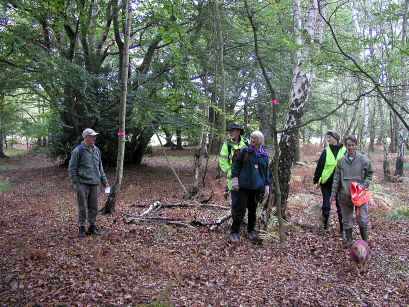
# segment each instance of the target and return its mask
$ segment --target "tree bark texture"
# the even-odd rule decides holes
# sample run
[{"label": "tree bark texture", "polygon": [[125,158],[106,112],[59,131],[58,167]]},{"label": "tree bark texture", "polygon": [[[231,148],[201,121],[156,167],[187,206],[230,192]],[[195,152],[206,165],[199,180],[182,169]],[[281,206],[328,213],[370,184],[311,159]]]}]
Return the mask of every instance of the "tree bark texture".
[{"label": "tree bark texture", "polygon": [[[211,17],[212,18],[213,32],[215,36],[213,40],[215,58],[214,67],[214,78],[212,99],[212,103],[216,108],[211,108],[211,112],[209,113],[211,121],[213,125],[213,131],[222,131],[222,133],[212,133],[212,141],[210,150],[212,154],[217,154],[219,151],[224,138],[224,133],[226,130],[226,123],[225,114],[226,110],[225,101],[225,89],[224,66],[224,37],[222,25],[222,20],[223,16],[222,7],[223,2],[218,0],[211,0],[209,4],[213,13]],[[215,109],[221,110],[220,112]]]},{"label": "tree bark texture", "polygon": [[[277,126],[277,106],[275,103],[272,107],[272,113],[271,124],[273,144],[273,153],[270,165],[271,170],[272,168],[273,182],[271,192],[268,198],[267,205],[265,209],[266,215],[266,227],[268,226],[270,219],[273,205],[277,207],[277,212],[279,233],[280,243],[284,243],[286,240],[286,234],[283,225],[281,203],[282,205],[281,197],[282,197],[279,179],[279,158],[278,160],[279,152]],[[277,99],[276,92],[269,78],[262,58],[259,51],[257,28],[254,18],[254,14],[250,9],[247,1],[245,0],[245,4],[247,15],[251,25],[253,33],[254,48],[257,60],[267,87],[269,91],[271,100]]]},{"label": "tree bark texture", "polygon": [[[295,63],[293,69],[292,87],[291,88],[289,108],[285,126],[285,131],[281,136],[279,145],[280,149],[279,164],[279,177],[281,193],[281,206],[283,219],[287,219],[286,205],[289,193],[289,185],[291,177],[291,168],[296,159],[296,151],[299,141],[299,132],[296,126],[299,125],[305,109],[311,89],[312,71],[307,72],[304,64],[308,59],[310,52],[310,48],[307,43],[303,31],[305,29],[309,36],[311,42],[319,42],[322,38],[322,22],[318,10],[318,0],[311,0],[308,12],[306,12],[307,17],[304,19],[301,10],[301,0],[294,0],[293,4],[294,20],[294,27],[297,44],[303,47],[298,50],[295,55]],[[304,24],[303,20],[306,20]]]}]

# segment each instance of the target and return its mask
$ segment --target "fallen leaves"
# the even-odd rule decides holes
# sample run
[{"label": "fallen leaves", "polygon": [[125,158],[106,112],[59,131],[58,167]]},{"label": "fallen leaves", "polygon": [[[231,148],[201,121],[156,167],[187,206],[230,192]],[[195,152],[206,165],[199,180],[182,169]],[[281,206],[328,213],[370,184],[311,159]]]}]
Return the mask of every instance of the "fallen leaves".
[{"label": "fallen leaves", "polygon": [[[0,303],[7,305],[110,305],[130,305],[160,303],[164,305],[191,306],[261,306],[284,305],[322,306],[335,305],[404,305],[409,303],[409,285],[407,221],[389,221],[379,206],[371,210],[371,242],[373,255],[368,274],[357,277],[348,261],[337,231],[337,222],[332,221],[329,233],[319,234],[316,217],[319,212],[320,195],[305,192],[313,189],[310,166],[296,166],[295,188],[289,208],[293,221],[288,227],[288,241],[283,248],[278,245],[274,235],[269,236],[271,242],[258,247],[248,242],[244,233],[240,244],[233,246],[227,242],[228,222],[212,230],[206,227],[189,229],[167,225],[145,224],[125,224],[122,218],[123,214],[140,215],[156,200],[163,204],[180,203],[181,194],[171,172],[160,157],[150,157],[142,168],[128,168],[123,186],[124,192],[115,215],[97,217],[104,235],[78,240],[77,233],[75,199],[68,182],[66,170],[55,167],[42,158],[28,157],[14,163],[15,167],[6,174],[14,187],[0,198],[0,245],[5,248],[0,249]],[[212,221],[220,217],[221,211],[196,207],[166,208],[154,213],[157,217],[189,220]],[[188,156],[174,161],[183,181],[190,182],[191,176]],[[403,199],[409,191],[402,186],[382,185],[385,191]],[[222,193],[215,193],[212,200],[215,204],[226,205]],[[215,167],[214,162],[210,169],[209,179],[214,176]],[[208,187],[215,188],[214,181],[209,180]]]}]

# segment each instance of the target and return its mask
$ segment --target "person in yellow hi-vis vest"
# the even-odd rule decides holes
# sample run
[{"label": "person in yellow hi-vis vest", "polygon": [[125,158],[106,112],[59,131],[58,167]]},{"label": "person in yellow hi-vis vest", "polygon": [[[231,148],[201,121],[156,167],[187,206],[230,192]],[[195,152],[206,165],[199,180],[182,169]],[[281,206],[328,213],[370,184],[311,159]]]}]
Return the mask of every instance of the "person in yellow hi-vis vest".
[{"label": "person in yellow hi-vis vest", "polygon": [[239,195],[238,191],[233,191],[232,186],[232,179],[231,175],[233,163],[237,157],[241,149],[248,146],[248,141],[244,139],[243,135],[244,131],[243,127],[239,124],[233,123],[228,126],[230,138],[223,143],[219,156],[219,164],[220,168],[225,174],[227,178],[227,190],[230,194],[231,198],[231,205],[238,204],[239,200]]},{"label": "person in yellow hi-vis vest", "polygon": [[[331,193],[334,174],[338,161],[343,158],[346,152],[346,148],[341,144],[339,144],[340,136],[334,131],[328,131],[326,134],[326,141],[328,145],[326,147],[323,151],[318,161],[313,180],[314,184],[320,186],[323,198],[322,209],[322,227],[326,230],[328,229],[328,225],[331,207]],[[338,197],[335,197],[336,205],[340,229],[340,233],[344,239],[343,225],[342,220],[342,215],[339,203]]]}]

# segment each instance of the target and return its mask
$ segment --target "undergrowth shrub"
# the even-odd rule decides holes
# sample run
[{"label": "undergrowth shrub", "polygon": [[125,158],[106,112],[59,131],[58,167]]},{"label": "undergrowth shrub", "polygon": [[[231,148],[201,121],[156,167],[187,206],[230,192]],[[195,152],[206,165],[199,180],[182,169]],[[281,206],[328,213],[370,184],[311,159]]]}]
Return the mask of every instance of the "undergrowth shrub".
[{"label": "undergrowth shrub", "polygon": [[409,220],[409,207],[403,207],[403,206],[395,209],[389,214],[389,218],[393,220]]}]

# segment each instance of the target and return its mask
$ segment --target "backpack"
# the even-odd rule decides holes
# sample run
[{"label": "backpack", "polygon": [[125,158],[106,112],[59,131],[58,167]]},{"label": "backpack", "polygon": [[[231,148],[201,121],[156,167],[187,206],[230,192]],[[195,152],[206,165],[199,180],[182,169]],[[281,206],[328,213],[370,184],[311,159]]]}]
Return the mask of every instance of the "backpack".
[{"label": "backpack", "polygon": [[81,143],[77,145],[73,148],[73,150],[72,151],[76,149],[77,147],[78,149],[79,155],[79,159],[78,163],[80,162],[84,151],[85,151],[85,148],[83,144]]}]

